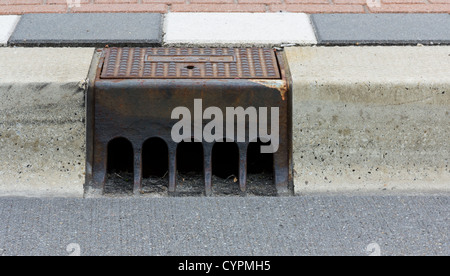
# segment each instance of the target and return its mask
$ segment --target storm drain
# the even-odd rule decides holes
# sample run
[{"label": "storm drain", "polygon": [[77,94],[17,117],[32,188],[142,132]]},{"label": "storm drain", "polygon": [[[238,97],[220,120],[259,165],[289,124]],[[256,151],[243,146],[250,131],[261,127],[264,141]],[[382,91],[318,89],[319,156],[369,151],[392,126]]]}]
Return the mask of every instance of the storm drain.
[{"label": "storm drain", "polygon": [[247,192],[250,187],[249,183],[269,181],[274,194],[292,194],[292,182],[290,158],[289,119],[290,91],[281,53],[267,48],[105,48],[102,53],[94,85],[88,97],[88,116],[93,130],[88,138],[92,168],[88,187],[97,191],[105,192],[109,187],[105,184],[112,179],[121,183],[123,189],[135,194],[154,192],[175,195],[182,193],[211,195],[223,188],[226,194],[241,194]]}]

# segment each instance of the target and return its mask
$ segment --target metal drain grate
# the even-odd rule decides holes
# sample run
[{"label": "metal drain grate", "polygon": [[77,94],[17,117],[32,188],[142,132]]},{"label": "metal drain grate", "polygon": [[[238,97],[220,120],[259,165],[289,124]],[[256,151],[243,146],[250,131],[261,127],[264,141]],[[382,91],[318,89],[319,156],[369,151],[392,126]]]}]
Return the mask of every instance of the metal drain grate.
[{"label": "metal drain grate", "polygon": [[[209,107],[216,107],[224,112],[230,107],[248,109],[264,110],[275,108],[279,111],[279,150],[273,154],[273,182],[279,194],[292,194],[292,184],[289,130],[290,126],[290,85],[281,53],[268,48],[108,48],[103,50],[94,84],[88,92],[88,122],[93,128],[88,137],[88,156],[91,156],[92,171],[87,171],[89,181],[87,187],[95,190],[104,191],[108,168],[115,160],[108,160],[108,151],[115,140],[120,139],[131,146],[127,152],[127,172],[132,174],[133,192],[139,195],[143,190],[143,177],[154,171],[160,179],[156,179],[159,183],[167,177],[167,188],[169,193],[177,194],[177,151],[183,146],[173,140],[171,133],[177,121],[171,118],[173,110],[181,106],[195,114],[195,101],[202,100],[202,112]],[[233,166],[239,168],[236,178],[240,191],[245,192],[247,188],[247,167],[250,144],[258,141],[251,141],[248,128],[245,132],[245,142],[239,141],[237,131],[231,136],[225,132],[225,124],[223,140],[232,140],[236,146],[238,159]],[[200,141],[192,134],[192,141],[199,142],[195,148],[202,151],[200,155],[195,154],[202,162],[205,195],[210,195],[214,187],[213,174],[217,169],[214,164],[213,150],[219,141],[212,142]],[[167,155],[159,161],[145,156],[149,154],[149,145],[156,141],[161,149],[150,155],[155,156]],[[233,123],[236,128],[243,123],[247,128],[251,119],[240,118]],[[203,130],[210,120],[203,120],[202,124]],[[163,162],[168,165],[159,166],[157,162]],[[273,130],[269,127],[266,132],[270,134]],[[191,127],[195,129],[193,121]]]},{"label": "metal drain grate", "polygon": [[256,48],[237,49],[229,48],[112,48],[108,50],[105,59],[105,66],[103,69],[101,79],[158,79],[162,78],[181,79],[185,78],[194,79],[280,79],[280,74],[275,54],[272,49]]}]

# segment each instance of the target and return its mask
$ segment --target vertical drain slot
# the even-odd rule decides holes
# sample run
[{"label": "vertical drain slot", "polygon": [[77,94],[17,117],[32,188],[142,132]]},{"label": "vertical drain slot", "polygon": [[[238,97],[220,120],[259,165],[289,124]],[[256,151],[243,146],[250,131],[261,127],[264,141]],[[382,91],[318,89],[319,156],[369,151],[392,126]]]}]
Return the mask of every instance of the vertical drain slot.
[{"label": "vertical drain slot", "polygon": [[161,193],[166,194],[168,187],[169,172],[168,165],[169,160],[168,156],[169,154],[168,147],[165,141],[160,138],[150,138],[144,142],[142,149],[142,193],[154,193],[158,194]]},{"label": "vertical drain slot", "polygon": [[274,154],[270,153],[261,153],[261,146],[270,145],[270,143],[263,143],[259,138],[258,141],[249,144],[247,152],[247,185],[248,193],[256,195],[272,196],[276,196],[277,192],[276,188],[274,184]]},{"label": "vertical drain slot", "polygon": [[120,138],[115,138],[108,143],[107,150],[107,179],[105,187],[105,194],[124,194],[133,193],[134,159],[133,147],[130,141],[122,137]]},{"label": "vertical drain slot", "polygon": [[205,187],[203,173],[204,168],[203,161],[204,157],[203,152],[203,144],[199,142],[192,142],[182,142],[178,144],[177,151],[177,185],[176,189],[177,193],[184,195],[200,195],[204,193]]},{"label": "vertical drain slot", "polygon": [[237,143],[231,142],[219,142],[214,144],[212,152],[212,189],[214,193],[222,194],[227,195],[240,195],[239,182],[239,148]]}]

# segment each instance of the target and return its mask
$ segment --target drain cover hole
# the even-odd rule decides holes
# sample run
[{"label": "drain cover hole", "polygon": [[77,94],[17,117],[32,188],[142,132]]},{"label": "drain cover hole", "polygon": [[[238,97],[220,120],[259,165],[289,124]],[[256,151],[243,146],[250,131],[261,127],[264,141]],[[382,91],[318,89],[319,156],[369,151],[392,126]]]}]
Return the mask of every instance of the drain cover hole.
[{"label": "drain cover hole", "polygon": [[142,150],[142,193],[148,193],[164,195],[167,193],[169,180],[169,167],[168,169],[169,157],[168,159],[169,152],[168,147],[165,141],[159,138],[151,138],[144,142]]},{"label": "drain cover hole", "polygon": [[192,174],[194,173],[199,174],[203,174],[203,148],[202,143],[196,142],[181,142],[177,148],[177,167],[178,173],[185,174]]},{"label": "drain cover hole", "polygon": [[186,68],[190,70],[191,70],[195,68],[195,66],[191,65],[186,66]]},{"label": "drain cover hole", "polygon": [[168,149],[167,145],[163,139],[157,138],[151,138],[146,141],[143,145],[142,154],[142,174],[143,178],[147,178],[156,177],[162,178],[168,174]]},{"label": "drain cover hole", "polygon": [[131,142],[124,138],[117,138],[112,140],[108,144],[108,150],[107,173],[133,173],[133,148]]},{"label": "drain cover hole", "polygon": [[248,174],[268,174],[273,175],[273,158],[274,158],[273,154],[265,154],[261,153],[261,146],[270,145],[270,143],[263,143],[258,138],[258,142],[250,143],[248,147],[247,158],[247,170]]},{"label": "drain cover hole", "polygon": [[227,179],[231,176],[237,177],[239,174],[239,149],[236,143],[226,142],[219,142],[214,145],[212,153],[212,171],[213,175],[223,179]]},{"label": "drain cover hole", "polygon": [[177,192],[188,195],[201,195],[204,191],[204,181],[203,172],[204,168],[203,163],[203,148],[202,143],[194,142],[181,142],[177,148]]},{"label": "drain cover hole", "polygon": [[271,144],[269,143],[262,143],[259,139],[258,142],[250,143],[248,147],[247,156],[247,192],[254,195],[265,196],[276,196],[277,194],[276,188],[274,184],[274,154],[266,154],[261,153],[261,146]]},{"label": "drain cover hole", "polygon": [[133,192],[134,165],[133,150],[131,142],[124,138],[117,138],[112,140],[108,143],[107,156],[107,180],[105,184],[105,194],[129,194]]},{"label": "drain cover hole", "polygon": [[214,145],[212,152],[212,187],[213,193],[217,194],[226,195],[239,195],[240,191],[239,184],[239,149],[237,143],[225,142],[219,142]]}]

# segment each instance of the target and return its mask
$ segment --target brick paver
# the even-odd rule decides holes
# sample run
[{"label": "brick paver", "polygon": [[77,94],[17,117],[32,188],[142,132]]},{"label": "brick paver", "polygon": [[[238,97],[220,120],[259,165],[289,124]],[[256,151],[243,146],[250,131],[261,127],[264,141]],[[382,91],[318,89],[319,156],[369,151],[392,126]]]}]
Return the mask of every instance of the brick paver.
[{"label": "brick paver", "polygon": [[85,12],[156,12],[160,13],[173,12],[294,12],[317,13],[450,13],[450,0],[0,0],[0,14],[48,13]]}]

